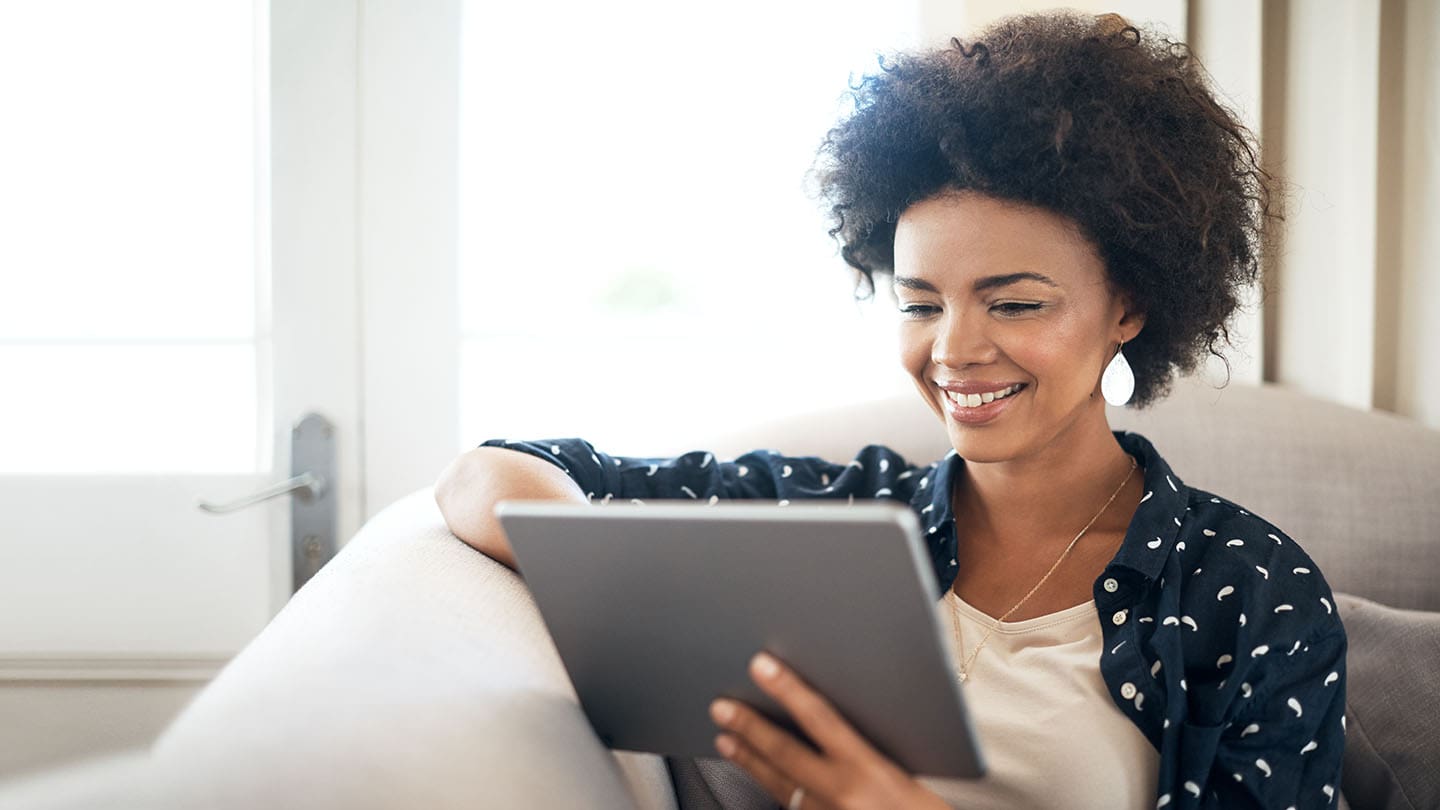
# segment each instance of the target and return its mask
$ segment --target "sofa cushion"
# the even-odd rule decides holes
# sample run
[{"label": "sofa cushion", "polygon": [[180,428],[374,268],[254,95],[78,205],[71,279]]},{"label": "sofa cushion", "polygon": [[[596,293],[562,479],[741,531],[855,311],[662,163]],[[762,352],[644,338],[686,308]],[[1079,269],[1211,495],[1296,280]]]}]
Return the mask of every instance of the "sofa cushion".
[{"label": "sofa cushion", "polygon": [[1440,807],[1440,679],[1440,613],[1394,609],[1351,594],[1336,593],[1336,603],[1348,635],[1347,672],[1347,736],[1341,788],[1354,810],[1413,810]]}]

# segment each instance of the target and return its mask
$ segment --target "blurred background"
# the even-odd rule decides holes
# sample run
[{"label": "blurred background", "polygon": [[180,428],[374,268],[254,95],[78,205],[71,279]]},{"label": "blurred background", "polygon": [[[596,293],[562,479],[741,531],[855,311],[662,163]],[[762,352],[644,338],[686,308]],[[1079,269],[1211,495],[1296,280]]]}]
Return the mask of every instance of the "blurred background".
[{"label": "blurred background", "polygon": [[[431,484],[455,455],[489,438],[583,436],[614,455],[675,455],[702,426],[739,425],[911,389],[895,358],[893,308],[885,294],[861,304],[804,179],[818,143],[849,102],[846,86],[890,50],[943,44],[1003,14],[1052,7],[1050,3],[949,0],[502,2],[495,0],[131,0],[0,0],[0,441],[0,778],[150,739],[291,597],[302,563],[319,564],[386,504]],[[1440,428],[1440,63],[1440,8],[1429,0],[1141,0],[1071,4],[1156,27],[1193,45],[1225,99],[1260,136],[1266,165],[1289,183],[1289,219],[1264,281],[1232,325],[1231,385],[1277,382],[1355,408],[1385,410]],[[305,473],[324,475],[323,490],[294,489]],[[1220,384],[1227,372],[1215,362],[1204,373]]]}]

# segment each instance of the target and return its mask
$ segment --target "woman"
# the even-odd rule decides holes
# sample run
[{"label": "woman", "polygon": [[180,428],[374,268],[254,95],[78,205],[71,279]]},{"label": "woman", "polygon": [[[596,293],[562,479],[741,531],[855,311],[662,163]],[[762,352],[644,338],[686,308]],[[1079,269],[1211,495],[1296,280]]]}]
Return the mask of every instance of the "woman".
[{"label": "woman", "polygon": [[960,678],[991,770],[983,780],[913,778],[876,751],[795,672],[752,673],[821,747],[816,751],[735,701],[716,701],[717,750],[751,775],[777,803],[791,808],[1322,807],[1336,802],[1343,753],[1346,638],[1328,586],[1314,562],[1284,532],[1229,500],[1186,486],[1145,437],[1108,428],[1103,400],[1143,407],[1166,394],[1174,374],[1190,372],[1219,341],[1244,285],[1253,282],[1270,209],[1268,184],[1243,127],[1213,98],[1186,47],[1143,34],[1114,16],[1043,15],[1009,18],[948,49],[903,55],[855,88],[856,108],[824,141],[818,175],[843,256],[873,290],[875,274],[890,276],[900,306],[902,363],[948,434],[954,452],[929,465],[913,465],[885,447],[870,445],[846,464],[758,451],[726,463],[700,451],[671,459],[617,458],[576,439],[488,442],[438,496],[459,536],[514,567],[488,506],[503,497],[764,499],[887,498],[912,505],[922,521],[957,643]]}]

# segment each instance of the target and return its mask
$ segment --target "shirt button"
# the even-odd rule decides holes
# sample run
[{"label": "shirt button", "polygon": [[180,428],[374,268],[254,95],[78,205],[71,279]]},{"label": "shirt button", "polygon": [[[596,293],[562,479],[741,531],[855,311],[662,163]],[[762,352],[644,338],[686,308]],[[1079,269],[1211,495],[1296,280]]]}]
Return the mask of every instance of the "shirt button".
[{"label": "shirt button", "polygon": [[1127,610],[1121,609],[1123,610],[1116,611],[1112,616],[1112,623],[1118,626],[1123,624],[1126,620],[1128,614]]},{"label": "shirt button", "polygon": [[1127,700],[1131,700],[1137,695],[1137,689],[1134,684],[1130,682],[1127,682],[1121,685],[1120,692],[1122,697]]},{"label": "shirt button", "polygon": [[1104,580],[1103,585],[1104,590],[1108,592],[1113,593],[1117,591],[1119,587],[1117,580],[1113,578],[1108,578]]}]

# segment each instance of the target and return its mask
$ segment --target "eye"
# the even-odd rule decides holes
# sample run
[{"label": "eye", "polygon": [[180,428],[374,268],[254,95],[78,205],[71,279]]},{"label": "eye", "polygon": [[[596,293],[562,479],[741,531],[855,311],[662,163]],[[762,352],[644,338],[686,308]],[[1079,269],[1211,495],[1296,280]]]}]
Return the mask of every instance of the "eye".
[{"label": "eye", "polygon": [[991,310],[999,310],[1008,315],[1015,315],[1027,311],[1039,310],[1044,305],[1037,303],[1029,303],[1007,302],[993,306]]},{"label": "eye", "polygon": [[928,311],[932,311],[936,309],[934,306],[914,304],[900,307],[898,311],[912,317],[917,317],[924,314]]}]

